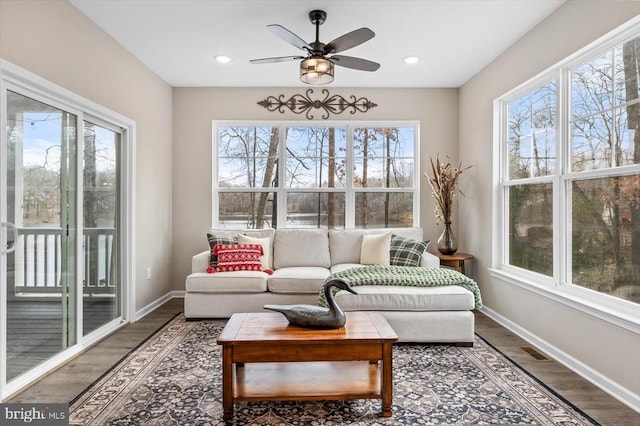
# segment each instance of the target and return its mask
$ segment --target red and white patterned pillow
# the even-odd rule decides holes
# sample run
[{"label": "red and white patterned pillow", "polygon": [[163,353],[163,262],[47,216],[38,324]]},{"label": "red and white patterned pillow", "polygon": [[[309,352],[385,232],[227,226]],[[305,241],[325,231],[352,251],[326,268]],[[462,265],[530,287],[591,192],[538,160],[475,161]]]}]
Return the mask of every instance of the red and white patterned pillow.
[{"label": "red and white patterned pillow", "polygon": [[219,244],[214,247],[212,253],[217,256],[217,268],[209,268],[208,272],[225,272],[246,270],[249,271],[263,271],[271,274],[272,271],[263,268],[261,257],[264,253],[262,245],[258,244]]}]

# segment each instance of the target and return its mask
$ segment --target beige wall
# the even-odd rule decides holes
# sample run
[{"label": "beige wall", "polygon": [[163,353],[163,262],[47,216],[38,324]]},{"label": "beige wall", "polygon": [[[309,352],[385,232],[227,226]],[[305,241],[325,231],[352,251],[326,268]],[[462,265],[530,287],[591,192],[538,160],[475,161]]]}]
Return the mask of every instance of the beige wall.
[{"label": "beige wall", "polygon": [[[255,103],[271,95],[285,94],[287,98],[296,93],[302,93],[307,88],[271,88],[174,88],[174,185],[177,189],[174,194],[174,262],[173,281],[176,289],[184,289],[184,279],[190,271],[191,255],[207,249],[206,232],[211,227],[212,209],[211,163],[212,159],[212,120],[296,120],[309,121],[302,116],[291,113],[270,112]],[[363,96],[379,105],[366,113],[352,115],[347,112],[329,118],[337,120],[419,120],[421,140],[420,153],[422,170],[420,183],[422,188],[420,222],[425,231],[425,237],[435,241],[439,235],[439,227],[435,226],[433,215],[433,204],[423,172],[427,170],[429,159],[439,153],[441,157],[448,155],[453,159],[457,159],[458,89],[354,89],[336,88],[330,90],[332,94]]]},{"label": "beige wall", "polygon": [[622,1],[569,1],[468,82],[460,90],[460,152],[462,156],[475,159],[477,166],[470,170],[471,184],[467,191],[467,197],[460,200],[460,237],[475,256],[475,276],[481,287],[485,305],[499,314],[583,364],[585,371],[592,370],[594,378],[601,374],[635,394],[635,398],[640,400],[640,365],[637,360],[640,349],[640,338],[637,334],[505,282],[492,279],[488,270],[492,264],[492,233],[493,157],[492,110],[493,100],[566,57],[640,13],[640,2]]},{"label": "beige wall", "polygon": [[[137,125],[136,152],[136,169],[137,177],[135,185],[137,207],[135,220],[136,232],[136,306],[138,310],[170,291],[172,224],[172,162],[171,157],[172,135],[172,91],[170,86],[153,73],[74,7],[66,1],[0,0],[0,57],[62,87],[136,121]],[[152,267],[152,280],[146,281],[146,266]]]}]

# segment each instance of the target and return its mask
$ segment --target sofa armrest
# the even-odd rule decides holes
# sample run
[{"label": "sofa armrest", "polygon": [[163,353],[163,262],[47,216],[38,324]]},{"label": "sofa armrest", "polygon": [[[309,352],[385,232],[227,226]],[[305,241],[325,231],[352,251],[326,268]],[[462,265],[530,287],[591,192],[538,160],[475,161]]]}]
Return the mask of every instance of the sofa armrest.
[{"label": "sofa armrest", "polygon": [[423,254],[420,266],[425,267],[434,267],[439,268],[440,266],[440,262],[438,257],[426,251]]},{"label": "sofa armrest", "polygon": [[191,269],[192,273],[202,272],[206,272],[209,265],[209,259],[210,251],[208,250],[197,254],[192,257],[192,267]]}]

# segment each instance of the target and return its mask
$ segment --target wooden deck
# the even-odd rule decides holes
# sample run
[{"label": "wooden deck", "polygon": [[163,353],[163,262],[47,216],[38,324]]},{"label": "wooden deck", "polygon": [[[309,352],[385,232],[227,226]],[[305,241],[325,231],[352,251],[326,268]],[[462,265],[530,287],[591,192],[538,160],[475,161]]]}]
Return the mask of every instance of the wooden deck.
[{"label": "wooden deck", "polygon": [[[59,352],[63,349],[63,340],[62,307],[60,301],[48,300],[40,301],[28,300],[8,301],[7,318],[7,379],[9,380],[37,365]],[[114,299],[105,297],[95,297],[85,299],[84,306],[84,327],[83,334],[87,334],[103,325],[111,320],[113,307]]]}]

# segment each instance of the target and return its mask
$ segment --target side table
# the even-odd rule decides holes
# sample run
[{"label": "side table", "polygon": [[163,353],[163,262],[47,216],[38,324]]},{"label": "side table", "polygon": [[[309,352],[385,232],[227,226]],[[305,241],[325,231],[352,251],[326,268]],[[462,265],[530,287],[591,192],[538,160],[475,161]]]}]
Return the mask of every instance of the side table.
[{"label": "side table", "polygon": [[465,261],[473,259],[473,256],[470,254],[459,252],[449,255],[438,252],[431,253],[436,256],[440,259],[440,263],[441,267],[448,267],[465,274]]}]

